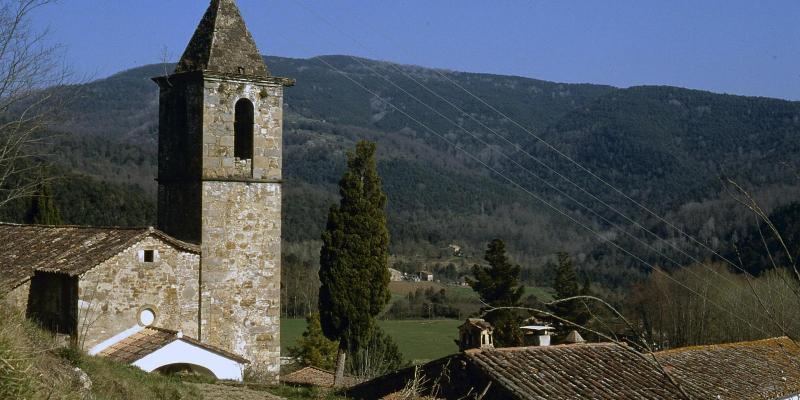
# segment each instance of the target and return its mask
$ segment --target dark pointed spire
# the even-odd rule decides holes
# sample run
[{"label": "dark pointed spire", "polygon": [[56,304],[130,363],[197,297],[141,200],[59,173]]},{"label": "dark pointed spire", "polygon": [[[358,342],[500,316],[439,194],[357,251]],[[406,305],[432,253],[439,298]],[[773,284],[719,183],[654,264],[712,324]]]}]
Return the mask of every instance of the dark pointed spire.
[{"label": "dark pointed spire", "polygon": [[251,34],[248,29],[234,0],[212,0],[210,5],[176,68],[176,73],[196,71],[207,71],[230,74],[265,77],[270,76],[267,68]]}]

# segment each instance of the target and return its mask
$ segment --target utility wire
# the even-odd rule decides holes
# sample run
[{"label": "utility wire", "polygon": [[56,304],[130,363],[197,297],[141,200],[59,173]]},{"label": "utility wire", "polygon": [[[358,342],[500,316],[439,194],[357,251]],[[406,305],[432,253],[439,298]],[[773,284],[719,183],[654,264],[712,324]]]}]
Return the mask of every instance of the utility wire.
[{"label": "utility wire", "polygon": [[[493,148],[485,141],[406,90],[378,72],[371,66],[356,57],[348,56],[356,62],[427,108],[452,124],[492,150],[496,151],[505,158],[538,180],[567,198],[632,239],[664,258],[676,266],[681,266],[681,263],[666,255],[648,243],[612,222],[581,202],[538,175],[512,158],[504,152]],[[520,149],[523,152],[551,171],[564,179],[618,213],[629,221],[641,227],[640,225],[573,182],[548,165],[529,153]],[[710,272],[733,284],[734,282],[699,260],[652,232],[642,227],[649,233],[659,239],[666,242],[674,248]],[[417,81],[416,79],[393,66],[397,70],[410,79],[464,114],[474,119],[458,107]],[[511,145],[520,148],[517,145],[479,121],[475,120],[485,128]],[[699,280],[709,284],[709,282],[704,280],[693,271],[688,271]],[[782,331],[782,327],[776,323]]]},{"label": "utility wire", "polygon": [[[636,228],[643,230],[648,234],[671,247],[708,271],[734,285],[731,279],[723,275],[670,241],[658,235],[629,217],[619,210],[596,196],[520,146],[473,116],[436,92],[405,71],[393,64],[387,63],[390,67],[415,83],[422,88],[446,103],[463,115],[469,118],[484,128],[556,175],[622,217]],[[518,167],[559,193],[637,242],[653,251],[660,256],[677,266],[683,266],[681,264],[638,237],[634,236],[627,230],[612,222],[581,202],[519,163],[504,152],[496,149],[477,136],[397,84],[357,57],[349,56],[348,57],[384,80],[472,137],[490,149],[498,152]],[[335,30],[346,36],[357,45],[368,52],[374,54],[373,52],[359,41],[337,27],[327,19],[303,4],[300,0],[295,0],[299,5]],[[747,275],[749,280],[751,275],[739,265],[726,260],[729,264]],[[781,325],[773,321],[782,331],[787,334]],[[702,280],[697,274],[690,270],[691,274]],[[794,291],[786,280],[782,280]],[[436,71],[441,76],[446,76]],[[752,294],[757,297],[756,293]]]},{"label": "utility wire", "polygon": [[[744,323],[749,327],[766,335],[770,334],[761,328],[757,327],[737,314],[720,305],[661,270],[611,240],[606,238],[594,229],[579,221],[567,213],[531,191],[488,164],[461,146],[446,137],[376,93],[351,77],[345,72],[320,57],[313,58],[319,61],[365,91],[433,134],[463,153],[473,160],[510,183],[527,194],[594,235],[604,242],[608,243],[654,271],[658,272],[696,296],[702,298],[712,305]],[[281,35],[290,42],[294,41]]]},{"label": "utility wire", "polygon": [[[743,268],[676,226],[647,207],[624,193],[624,192],[602,178],[560,150],[532,131],[473,93],[451,78],[437,69],[433,69],[433,72],[473,98],[535,139],[557,154],[609,188],[651,215],[694,243],[707,250],[728,264],[741,271],[747,273]],[[299,0],[295,0],[299,5],[336,30],[370,53],[375,54],[350,35],[337,27],[326,18],[304,4]],[[397,48],[409,55],[411,53],[394,40],[376,29],[371,28],[372,31],[377,33],[393,44]],[[619,214],[619,212],[592,194],[579,187],[579,189]],[[643,226],[633,221],[634,226],[646,230]],[[479,123],[483,124],[475,119],[470,114],[464,113],[469,117]],[[674,247],[671,242],[658,236],[662,240]],[[361,25],[370,26],[366,21],[361,20]],[[574,185],[573,182],[558,174],[560,176]],[[622,217],[630,221],[626,216]]]}]

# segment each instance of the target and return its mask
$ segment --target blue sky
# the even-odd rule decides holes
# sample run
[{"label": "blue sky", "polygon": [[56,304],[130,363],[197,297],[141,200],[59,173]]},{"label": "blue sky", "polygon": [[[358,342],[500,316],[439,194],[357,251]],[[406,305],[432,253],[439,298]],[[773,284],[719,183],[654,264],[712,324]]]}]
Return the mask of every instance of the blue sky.
[{"label": "blue sky", "polygon": [[[800,1],[790,0],[599,1],[447,0],[282,0],[238,0],[241,8],[263,54],[291,57],[308,57],[327,54],[346,54],[410,64],[467,71],[517,75],[561,82],[586,82],[624,87],[646,84],[664,84],[736,94],[773,97],[800,100]],[[172,61],[178,59],[209,2],[205,0],[63,0],[37,12],[34,17],[36,26],[50,28],[52,41],[65,45],[67,61],[78,73],[98,78],[139,65],[161,61],[164,48]]]}]

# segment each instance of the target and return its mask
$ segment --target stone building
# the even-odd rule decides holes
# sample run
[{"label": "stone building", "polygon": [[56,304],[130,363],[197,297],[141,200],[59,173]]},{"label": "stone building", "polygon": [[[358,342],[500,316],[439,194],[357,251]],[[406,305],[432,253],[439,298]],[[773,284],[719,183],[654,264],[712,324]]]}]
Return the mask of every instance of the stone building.
[{"label": "stone building", "polygon": [[460,351],[477,348],[494,348],[493,335],[493,327],[483,319],[477,318],[468,318],[464,324],[460,325],[458,329],[459,333],[459,338],[457,342]]},{"label": "stone building", "polygon": [[253,373],[276,382],[280,363],[280,325],[282,118],[283,88],[293,84],[293,80],[271,76],[234,0],[212,0],[173,74],[153,79],[160,89],[158,168],[158,228],[135,229],[27,226],[6,224],[0,227],[0,235],[7,240],[0,244],[0,289],[31,316],[88,350],[113,338],[123,340],[132,327],[158,325],[158,329],[173,331],[194,339],[180,343],[203,344],[209,351],[240,356],[248,361]]}]

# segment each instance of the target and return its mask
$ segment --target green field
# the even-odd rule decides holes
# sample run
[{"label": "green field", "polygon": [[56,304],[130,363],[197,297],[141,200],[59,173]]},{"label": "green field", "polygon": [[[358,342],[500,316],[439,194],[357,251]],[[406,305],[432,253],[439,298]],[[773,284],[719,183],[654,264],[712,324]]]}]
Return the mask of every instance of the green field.
[{"label": "green field", "polygon": [[[417,363],[435,359],[457,352],[458,348],[453,340],[457,338],[457,327],[463,322],[456,320],[388,320],[379,322],[380,327],[394,338],[406,360]],[[287,348],[295,344],[297,339],[305,329],[306,323],[304,319],[281,319],[281,340],[282,354],[287,355]]]},{"label": "green field", "polygon": [[[458,348],[454,341],[457,337],[457,327],[464,321],[434,319],[436,320],[383,320],[378,323],[384,331],[391,335],[398,345],[406,360],[416,363],[439,358],[457,352]],[[445,285],[435,282],[392,282],[389,287],[392,292],[392,301],[404,298],[408,292],[431,287],[435,289],[445,289],[449,292],[449,296],[476,299],[475,312],[480,306],[477,302],[477,295],[471,288],[463,286]],[[287,319],[281,319],[281,350],[283,355],[288,355],[287,348],[294,345],[305,329],[306,323],[304,319]],[[551,288],[543,287],[525,287],[525,296],[534,294],[542,301],[552,301],[553,292]]]}]

